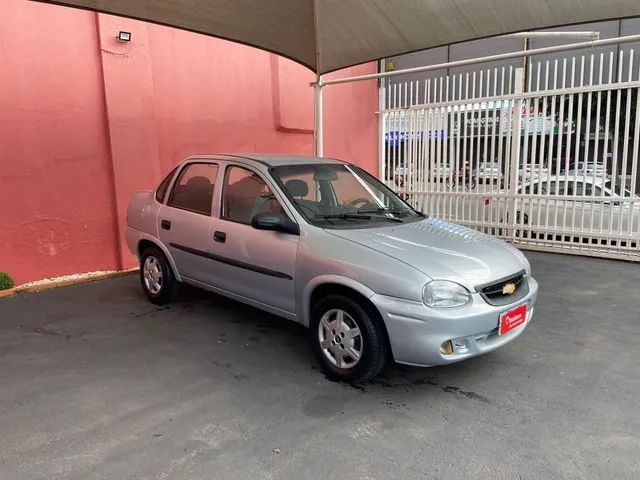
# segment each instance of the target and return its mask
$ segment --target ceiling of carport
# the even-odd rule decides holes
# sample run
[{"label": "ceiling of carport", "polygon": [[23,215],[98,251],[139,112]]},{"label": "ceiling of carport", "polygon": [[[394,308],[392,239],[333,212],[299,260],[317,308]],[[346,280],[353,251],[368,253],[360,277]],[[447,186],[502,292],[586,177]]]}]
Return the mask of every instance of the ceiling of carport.
[{"label": "ceiling of carport", "polygon": [[138,19],[239,42],[276,53],[302,64],[320,74],[369,61],[433,47],[518,31],[616,18],[640,16],[640,0],[340,0],[33,0],[87,9]]}]

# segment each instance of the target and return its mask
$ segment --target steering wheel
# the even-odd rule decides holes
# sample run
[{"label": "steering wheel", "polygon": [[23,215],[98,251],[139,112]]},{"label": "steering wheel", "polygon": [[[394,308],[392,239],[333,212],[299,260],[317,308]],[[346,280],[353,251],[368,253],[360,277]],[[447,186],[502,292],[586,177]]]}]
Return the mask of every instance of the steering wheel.
[{"label": "steering wheel", "polygon": [[[346,208],[353,208],[357,210],[363,207],[368,204],[371,204],[371,201],[369,199],[360,197],[348,203],[345,207]],[[355,207],[359,204],[362,204],[359,208]]]}]

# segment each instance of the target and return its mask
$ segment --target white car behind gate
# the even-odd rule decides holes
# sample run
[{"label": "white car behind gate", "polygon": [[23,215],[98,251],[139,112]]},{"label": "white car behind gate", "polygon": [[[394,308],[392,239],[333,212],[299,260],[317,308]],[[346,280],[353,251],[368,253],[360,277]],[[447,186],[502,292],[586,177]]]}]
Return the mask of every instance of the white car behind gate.
[{"label": "white car behind gate", "polygon": [[[544,238],[560,236],[571,241],[604,242],[609,238],[617,238],[613,243],[624,242],[628,246],[639,246],[640,236],[640,198],[627,189],[609,180],[585,177],[561,176],[551,176],[537,179],[522,186],[517,193],[521,196],[517,202],[516,222],[519,226],[518,235],[523,237]],[[493,218],[504,218],[508,209],[507,200],[503,198],[497,201],[491,201]]]}]

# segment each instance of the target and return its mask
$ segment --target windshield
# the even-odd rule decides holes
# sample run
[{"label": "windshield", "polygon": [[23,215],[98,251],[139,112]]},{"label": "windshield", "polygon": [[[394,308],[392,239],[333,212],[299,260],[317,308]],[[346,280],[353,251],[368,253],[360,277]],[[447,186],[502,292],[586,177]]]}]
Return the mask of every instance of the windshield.
[{"label": "windshield", "polygon": [[328,164],[304,164],[273,167],[270,172],[299,212],[312,224],[328,228],[356,228],[412,222],[424,218],[423,214],[417,212],[384,185],[372,176],[355,166],[343,164]]},{"label": "windshield", "polygon": [[[615,195],[619,196],[623,195],[625,197],[632,197],[631,192],[627,189],[622,189],[620,184],[616,183],[614,188],[616,189],[612,190],[612,181],[607,181],[609,182],[605,183],[605,187],[611,191],[615,192]],[[621,191],[623,191],[623,194],[621,194]]]}]

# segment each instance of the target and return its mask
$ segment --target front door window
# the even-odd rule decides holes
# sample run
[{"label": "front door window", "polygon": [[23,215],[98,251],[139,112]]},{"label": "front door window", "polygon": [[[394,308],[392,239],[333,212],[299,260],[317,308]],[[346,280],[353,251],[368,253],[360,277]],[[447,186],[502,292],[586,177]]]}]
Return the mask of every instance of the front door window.
[{"label": "front door window", "polygon": [[282,207],[262,178],[256,172],[237,166],[229,166],[226,172],[223,188],[222,213],[221,218],[237,223],[250,224],[252,217],[261,212],[269,212],[278,213],[282,211]]}]

